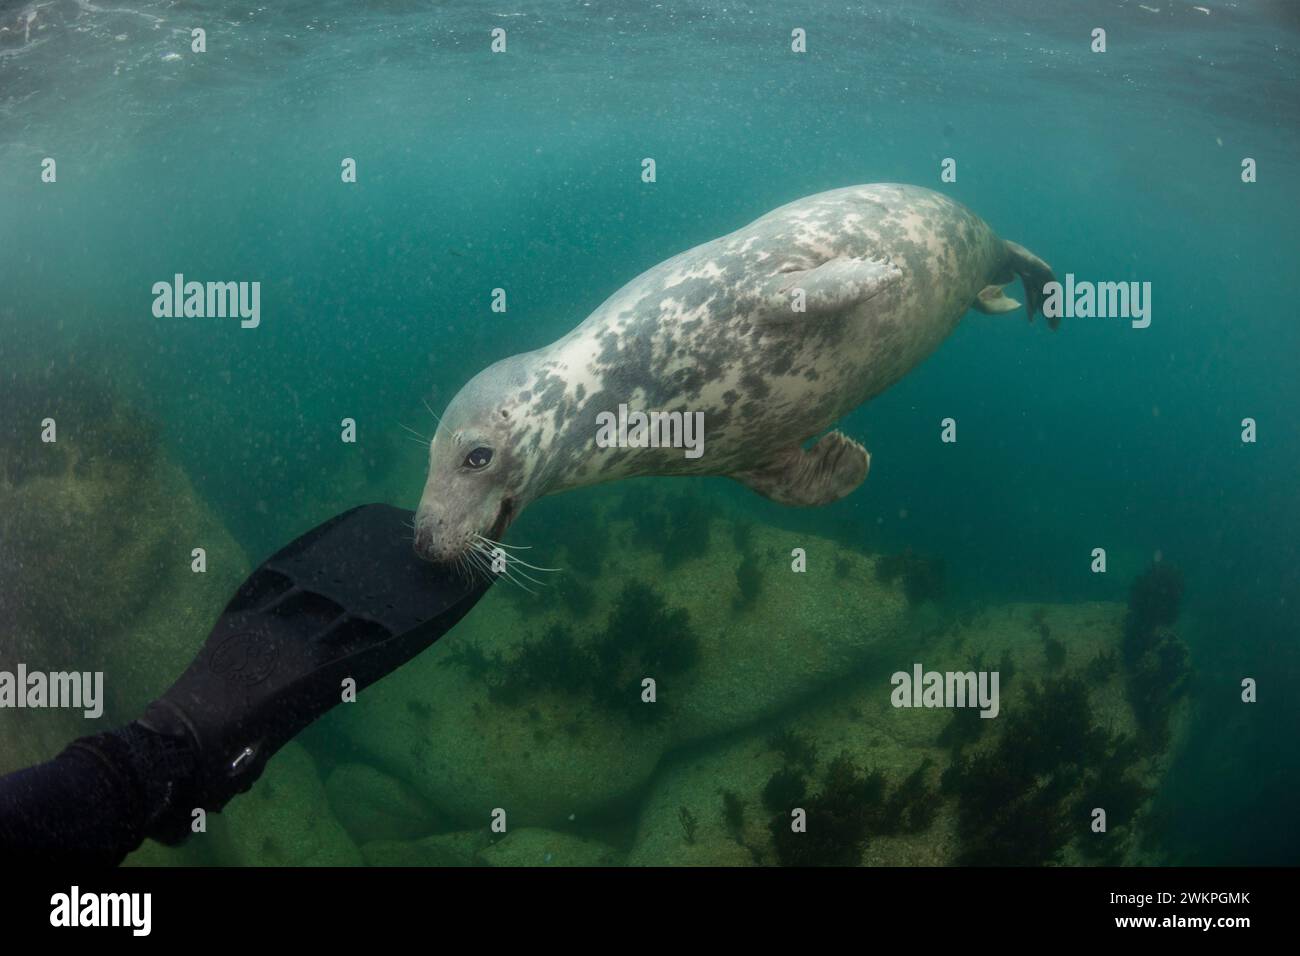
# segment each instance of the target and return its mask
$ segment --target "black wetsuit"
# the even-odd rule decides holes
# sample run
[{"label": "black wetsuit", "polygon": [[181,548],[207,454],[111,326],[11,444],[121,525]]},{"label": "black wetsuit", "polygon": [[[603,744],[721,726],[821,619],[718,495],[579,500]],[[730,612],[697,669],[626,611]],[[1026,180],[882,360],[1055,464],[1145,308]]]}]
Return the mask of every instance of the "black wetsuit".
[{"label": "black wetsuit", "polygon": [[187,805],[197,759],[185,741],[162,735],[133,722],[120,729],[79,739],[50,761],[0,777],[0,855],[8,862],[79,864],[114,866],[143,842],[160,821]]}]

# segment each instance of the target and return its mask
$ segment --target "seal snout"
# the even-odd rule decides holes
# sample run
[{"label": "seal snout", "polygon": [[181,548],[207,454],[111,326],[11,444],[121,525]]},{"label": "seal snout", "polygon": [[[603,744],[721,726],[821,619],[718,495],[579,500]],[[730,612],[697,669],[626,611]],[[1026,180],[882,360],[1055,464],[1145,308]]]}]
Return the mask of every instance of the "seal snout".
[{"label": "seal snout", "polygon": [[431,514],[419,513],[416,518],[413,545],[413,549],[416,555],[422,559],[435,562],[446,559],[437,545],[446,519],[436,518]]}]

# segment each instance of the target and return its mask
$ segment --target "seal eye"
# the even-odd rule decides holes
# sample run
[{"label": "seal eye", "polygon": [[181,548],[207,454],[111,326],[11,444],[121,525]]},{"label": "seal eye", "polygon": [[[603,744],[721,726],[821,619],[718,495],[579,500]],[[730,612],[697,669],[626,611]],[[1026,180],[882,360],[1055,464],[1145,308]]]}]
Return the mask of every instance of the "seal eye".
[{"label": "seal eye", "polygon": [[465,467],[476,470],[486,467],[490,462],[492,458],[492,450],[486,447],[480,446],[471,451],[465,458],[463,463]]}]

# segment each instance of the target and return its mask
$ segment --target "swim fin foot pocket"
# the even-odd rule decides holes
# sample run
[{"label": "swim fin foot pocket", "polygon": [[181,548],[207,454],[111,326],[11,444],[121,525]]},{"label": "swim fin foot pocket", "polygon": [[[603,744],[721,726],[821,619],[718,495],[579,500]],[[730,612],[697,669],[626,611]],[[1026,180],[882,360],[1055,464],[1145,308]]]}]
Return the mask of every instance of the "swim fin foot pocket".
[{"label": "swim fin foot pocket", "polygon": [[253,572],[230,601],[191,665],[167,692],[149,706],[139,723],[155,732],[187,741],[198,757],[194,786],[184,788],[192,806],[176,805],[152,826],[150,837],[174,843],[188,835],[195,807],[212,813],[252,786],[275,751],[343,698],[350,678],[358,691],[409,660],[448,631],[482,596],[491,582],[464,580],[452,570],[421,561],[412,551],[409,511],[375,503],[352,509],[320,525],[276,553]]}]

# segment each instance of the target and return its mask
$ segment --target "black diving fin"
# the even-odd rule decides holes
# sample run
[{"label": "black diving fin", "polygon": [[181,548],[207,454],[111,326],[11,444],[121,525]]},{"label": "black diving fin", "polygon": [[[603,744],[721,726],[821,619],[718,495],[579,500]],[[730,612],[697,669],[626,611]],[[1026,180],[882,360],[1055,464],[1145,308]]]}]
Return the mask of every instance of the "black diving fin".
[{"label": "black diving fin", "polygon": [[[191,806],[214,812],[254,783],[273,752],[342,699],[349,687],[358,691],[412,658],[444,634],[484,595],[491,581],[463,579],[455,571],[420,561],[411,548],[410,511],[375,503],[354,508],[304,534],[260,565],[233,596],[191,665],[164,695],[150,705],[139,724],[165,735],[187,738],[199,761]],[[189,809],[157,824],[153,835],[170,843],[188,834]]]}]

